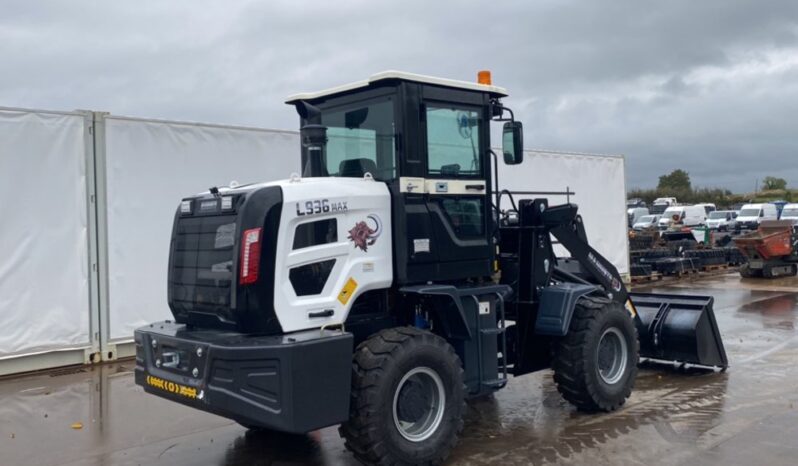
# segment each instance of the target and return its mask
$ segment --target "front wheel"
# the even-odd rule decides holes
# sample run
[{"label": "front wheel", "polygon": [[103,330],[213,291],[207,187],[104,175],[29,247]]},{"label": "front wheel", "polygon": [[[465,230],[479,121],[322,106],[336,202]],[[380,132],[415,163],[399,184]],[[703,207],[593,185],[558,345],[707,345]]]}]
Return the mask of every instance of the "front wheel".
[{"label": "front wheel", "polygon": [[463,426],[464,402],[465,393],[461,363],[450,344],[441,338],[429,332],[410,327],[400,327],[381,331],[358,346],[354,356],[350,419],[341,425],[340,432],[346,445],[358,459],[367,464],[392,465],[435,465],[443,462],[455,444]]},{"label": "front wheel", "polygon": [[553,366],[555,383],[562,396],[581,411],[612,411],[623,405],[631,393],[637,372],[637,365],[639,358],[639,345],[636,328],[630,314],[619,304],[605,298],[581,297],[576,306],[567,335],[555,342]]}]

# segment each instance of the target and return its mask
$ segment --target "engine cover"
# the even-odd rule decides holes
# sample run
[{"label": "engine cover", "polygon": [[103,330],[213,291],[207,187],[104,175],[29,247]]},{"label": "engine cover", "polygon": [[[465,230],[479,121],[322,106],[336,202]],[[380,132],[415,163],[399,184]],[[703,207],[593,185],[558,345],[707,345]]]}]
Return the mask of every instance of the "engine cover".
[{"label": "engine cover", "polygon": [[[168,295],[170,308],[178,322],[206,328],[224,328],[247,333],[274,334],[343,323],[354,301],[365,291],[389,287],[393,281],[392,238],[389,191],[384,183],[362,178],[304,178],[208,192],[185,198],[176,213],[170,252]],[[255,258],[242,254],[242,234],[251,229],[260,229],[259,255]],[[251,266],[253,260],[257,260],[257,277],[254,281],[241,279],[244,267]]]},{"label": "engine cover", "polygon": [[276,291],[274,305],[283,330],[288,332],[344,322],[352,305],[359,295],[366,291],[390,287],[393,280],[392,229],[391,220],[390,193],[385,183],[362,178],[305,178],[291,182],[282,183],[284,207],[277,242],[277,259],[274,281]]}]

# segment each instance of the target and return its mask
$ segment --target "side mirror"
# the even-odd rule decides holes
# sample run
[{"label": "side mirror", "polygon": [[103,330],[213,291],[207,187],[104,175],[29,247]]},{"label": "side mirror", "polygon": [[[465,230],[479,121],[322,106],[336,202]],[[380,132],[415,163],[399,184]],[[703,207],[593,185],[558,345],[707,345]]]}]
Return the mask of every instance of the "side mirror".
[{"label": "side mirror", "polygon": [[505,122],[503,126],[502,143],[502,149],[504,162],[509,165],[521,164],[523,160],[523,136],[522,123],[518,121]]}]

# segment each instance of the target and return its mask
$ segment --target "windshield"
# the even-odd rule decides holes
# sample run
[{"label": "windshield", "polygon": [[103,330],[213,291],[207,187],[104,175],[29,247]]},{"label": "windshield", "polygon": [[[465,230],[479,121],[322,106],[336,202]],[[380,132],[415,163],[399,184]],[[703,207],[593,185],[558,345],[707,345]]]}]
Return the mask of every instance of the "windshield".
[{"label": "windshield", "polygon": [[656,218],[656,216],[652,215],[645,215],[640,218],[637,223],[652,223]]},{"label": "windshield", "polygon": [[798,207],[794,207],[790,208],[785,208],[782,212],[782,217],[798,217]]},{"label": "windshield", "polygon": [[758,217],[760,213],[760,209],[752,208],[748,208],[746,209],[742,209],[739,214],[739,217]]},{"label": "windshield", "polygon": [[389,180],[395,178],[395,135],[393,102],[389,97],[379,100],[355,103],[322,110],[321,123],[327,127],[327,141],[324,165],[326,172],[321,176],[362,177],[368,172],[377,180]]},{"label": "windshield", "polygon": [[727,212],[721,211],[717,211],[710,213],[709,218],[712,219],[724,219],[728,216]]}]

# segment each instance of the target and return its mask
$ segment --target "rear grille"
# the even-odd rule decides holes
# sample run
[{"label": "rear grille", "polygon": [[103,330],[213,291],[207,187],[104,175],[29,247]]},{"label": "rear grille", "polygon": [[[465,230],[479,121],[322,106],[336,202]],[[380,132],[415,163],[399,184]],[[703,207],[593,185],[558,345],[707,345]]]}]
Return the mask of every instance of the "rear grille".
[{"label": "rear grille", "polygon": [[171,253],[169,280],[170,301],[173,311],[180,313],[189,312],[211,313],[226,317],[230,311],[233,280],[235,276],[233,266],[237,240],[236,215],[185,217],[178,217],[174,232],[174,241]]}]

